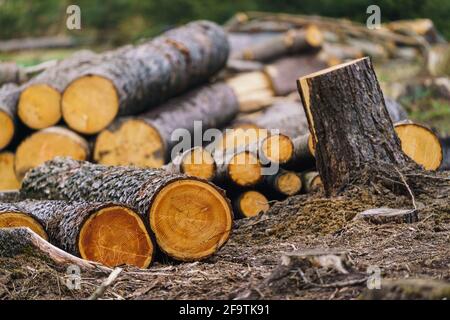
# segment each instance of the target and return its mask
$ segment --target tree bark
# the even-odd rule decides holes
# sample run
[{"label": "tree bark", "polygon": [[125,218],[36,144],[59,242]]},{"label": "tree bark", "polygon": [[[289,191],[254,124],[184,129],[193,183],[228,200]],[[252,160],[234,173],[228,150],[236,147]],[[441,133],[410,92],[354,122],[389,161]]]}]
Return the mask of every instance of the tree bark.
[{"label": "tree bark", "polygon": [[299,55],[284,57],[275,61],[271,64],[265,67],[264,72],[267,74],[271,81],[273,91],[276,96],[285,96],[297,90],[296,81],[299,77],[318,71],[327,67],[325,63],[318,59],[317,54],[309,54],[307,55]]},{"label": "tree bark", "polygon": [[222,190],[204,180],[170,173],[163,170],[140,169],[131,167],[110,167],[62,158],[58,158],[28,172],[23,182],[21,192],[25,197],[51,199],[65,199],[71,201],[103,202],[108,201],[125,204],[129,206],[145,217],[145,221],[149,223],[160,249],[174,259],[185,261],[191,261],[205,258],[215,253],[228,239],[231,231],[232,221],[232,212],[231,207]]},{"label": "tree bark", "polygon": [[315,27],[311,26],[303,30],[291,30],[285,33],[275,37],[268,38],[268,40],[259,42],[245,48],[241,51],[234,54],[231,58],[240,59],[260,61],[267,61],[275,59],[288,54],[301,53],[315,51],[321,47],[323,41],[321,32]]},{"label": "tree bark", "polygon": [[[137,117],[120,119],[107,129],[100,133],[96,140],[94,151],[94,160],[99,163],[110,165],[134,165],[142,167],[160,167],[171,160],[171,150],[179,142],[180,136],[177,132],[182,134],[183,150],[190,148],[198,141],[193,141],[196,135],[203,137],[203,131],[212,128],[220,128],[227,124],[236,116],[239,106],[235,95],[232,89],[223,82],[211,85],[207,85],[176,98],[172,99],[153,110]],[[172,134],[177,134],[173,139]]]},{"label": "tree bark", "polygon": [[386,107],[384,99],[371,63],[369,58],[365,58],[331,68],[322,71],[299,79],[298,84],[304,107],[308,120],[316,150],[316,163],[327,195],[335,195],[345,187],[350,177],[366,166],[372,166],[376,167],[388,164],[401,168],[413,165],[412,161],[402,152],[399,139],[396,135]]},{"label": "tree bark", "polygon": [[[112,122],[117,114],[124,116],[140,113],[173,97],[192,87],[206,81],[225,66],[229,51],[228,43],[225,32],[214,23],[205,21],[198,21],[170,31],[148,42],[113,55],[108,60],[80,72],[74,81],[65,90],[62,100],[63,116],[68,125],[75,130],[89,134],[93,134],[99,132]],[[102,119],[92,119],[101,114],[108,115]],[[102,99],[102,105],[98,105],[95,99]],[[86,122],[83,118],[91,118],[91,122]]]},{"label": "tree bark", "polygon": [[[142,268],[147,268],[152,262],[154,255],[154,246],[141,216],[124,206],[108,202],[99,203],[73,202],[46,200],[28,200],[12,204],[17,208],[16,212],[21,212],[33,217],[44,227],[48,234],[49,241],[56,246],[69,253],[87,260],[98,262],[111,267],[124,264],[132,265]],[[21,226],[21,220],[17,220],[17,226]],[[11,212],[6,207],[1,211]]]},{"label": "tree bark", "polygon": [[3,62],[1,63],[0,64],[0,86],[9,83],[19,84],[25,81],[26,79],[26,75],[24,70],[15,63],[13,62]]},{"label": "tree bark", "polygon": [[0,229],[0,254],[1,257],[15,257],[19,255],[25,255],[34,256],[52,261],[59,265],[63,264],[68,265],[76,265],[83,269],[93,269],[108,270],[108,268],[98,264],[75,257],[52,245],[28,228],[8,228],[6,229]]},{"label": "tree bark", "polygon": [[293,146],[294,151],[293,156],[289,162],[283,166],[289,169],[297,171],[305,171],[315,167],[316,163],[315,154],[315,150],[314,148],[311,134],[308,133],[303,135],[299,136],[292,140]]}]

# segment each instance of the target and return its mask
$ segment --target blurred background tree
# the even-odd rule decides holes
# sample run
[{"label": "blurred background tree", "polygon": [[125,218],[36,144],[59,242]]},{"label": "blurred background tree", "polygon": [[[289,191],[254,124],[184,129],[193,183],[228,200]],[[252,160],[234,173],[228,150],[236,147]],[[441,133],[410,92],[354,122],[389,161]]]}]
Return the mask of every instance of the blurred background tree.
[{"label": "blurred background tree", "polygon": [[[422,18],[428,18],[432,19],[441,33],[450,39],[450,0],[342,0],[338,1],[332,0],[147,0],[41,0],[37,1],[23,0],[0,0],[0,39],[71,33],[80,36],[93,36],[100,43],[110,42],[116,44],[132,41],[142,37],[151,36],[175,25],[196,19],[209,19],[220,23],[224,22],[236,12],[250,10],[324,15],[334,17],[343,17],[362,22],[367,18],[366,9],[371,3],[381,6],[382,22],[401,19]],[[69,4],[76,4],[80,6],[82,15],[82,30],[77,32],[65,29],[66,9]]]}]

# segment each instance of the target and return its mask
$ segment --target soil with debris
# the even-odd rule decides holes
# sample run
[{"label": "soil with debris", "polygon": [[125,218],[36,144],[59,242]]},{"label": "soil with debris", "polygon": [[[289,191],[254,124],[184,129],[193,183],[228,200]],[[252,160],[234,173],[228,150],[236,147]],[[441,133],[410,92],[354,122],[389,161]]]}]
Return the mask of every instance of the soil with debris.
[{"label": "soil with debris", "polygon": [[[255,218],[236,221],[233,235],[219,253],[205,261],[192,263],[155,263],[148,271],[126,267],[116,280],[106,291],[102,299],[327,299],[386,298],[450,298],[450,172],[440,173],[435,190],[423,190],[412,195],[406,192],[394,194],[380,184],[372,184],[369,188],[353,187],[348,189],[339,197],[327,198],[321,193],[296,196],[275,204],[270,211]],[[0,258],[0,299],[84,299],[89,297],[108,275],[105,271],[86,271],[81,274],[80,288],[71,290],[65,285],[71,278],[66,272],[66,267],[42,261],[32,256],[20,256],[13,258]],[[350,265],[345,266],[347,273],[311,265],[288,268],[283,263],[283,258],[308,249],[337,250],[347,252]],[[374,225],[356,217],[362,211],[376,207],[413,208],[413,199],[419,214],[419,222],[408,224],[384,224]],[[381,290],[374,294],[366,288],[370,276],[367,270],[380,270],[382,283],[390,283],[396,279],[409,279],[409,284],[422,286],[419,295],[411,295],[412,289],[404,289],[404,283],[397,284],[384,296]],[[427,295],[438,282],[439,294]]]}]

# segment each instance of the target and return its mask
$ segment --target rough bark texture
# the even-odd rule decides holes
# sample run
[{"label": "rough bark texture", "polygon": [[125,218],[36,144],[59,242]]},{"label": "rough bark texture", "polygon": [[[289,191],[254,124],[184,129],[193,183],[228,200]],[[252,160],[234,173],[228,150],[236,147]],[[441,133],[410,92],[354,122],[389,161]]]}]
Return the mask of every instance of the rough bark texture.
[{"label": "rough bark texture", "polygon": [[0,229],[0,257],[14,257],[18,255],[26,255],[33,256],[60,264],[67,264],[76,265],[84,269],[94,269],[107,270],[109,269],[95,263],[78,258],[67,253],[52,245],[43,239],[34,232],[28,228],[7,228],[5,229]]},{"label": "rough bark texture", "polygon": [[233,121],[232,126],[238,126],[244,124],[250,124],[262,129],[273,130],[279,130],[279,132],[293,138],[297,137],[299,135],[308,133],[308,123],[300,101],[283,100],[278,102],[267,108],[261,111],[240,116]]},{"label": "rough bark texture", "polygon": [[13,190],[15,191],[4,191],[0,192],[0,202],[5,203],[11,203],[20,201],[20,192],[17,190]]},{"label": "rough bark texture", "polygon": [[36,84],[45,84],[51,87],[60,93],[62,93],[66,86],[78,75],[81,70],[84,70],[94,65],[103,59],[107,59],[108,55],[106,54],[103,56],[88,50],[79,50],[69,57],[60,61],[53,66],[47,69],[26,83],[23,89]]},{"label": "rough bark texture", "polygon": [[177,180],[186,179],[184,175],[172,174],[160,169],[147,170],[130,167],[111,167],[93,164],[88,162],[78,161],[66,158],[56,158],[28,172],[22,184],[21,192],[23,196],[31,198],[76,201],[82,200],[94,202],[112,201],[125,204],[136,209],[143,217],[147,215],[153,198],[160,189],[169,183]]},{"label": "rough bark texture", "polygon": [[374,209],[370,209],[360,213],[357,217],[366,220],[366,221],[374,224],[397,223],[413,223],[419,221],[418,212],[414,209],[402,209],[380,208],[376,208]]},{"label": "rough bark texture", "polygon": [[110,59],[80,72],[78,78],[85,75],[96,75],[101,76],[112,81],[119,97],[119,115],[130,115],[138,113],[163,102],[169,98],[205,81],[225,66],[229,51],[228,43],[225,32],[214,23],[206,21],[199,21],[191,23],[179,28],[171,30],[148,42],[117,54],[112,55]]},{"label": "rough bark texture", "polygon": [[296,81],[299,77],[318,71],[327,67],[325,63],[318,59],[317,55],[308,55],[284,57],[265,67],[264,71],[269,77],[271,81],[272,87],[276,96],[284,96],[293,92],[297,89],[296,85]]},{"label": "rough bark texture", "polygon": [[365,58],[313,75],[301,78],[298,83],[301,96],[312,134],[316,143],[316,163],[326,191],[328,195],[335,194],[344,186],[350,177],[360,169],[368,165],[381,166],[384,162],[402,168],[413,163],[401,150],[400,142],[395,132],[386,107],[383,96],[370,60]]}]

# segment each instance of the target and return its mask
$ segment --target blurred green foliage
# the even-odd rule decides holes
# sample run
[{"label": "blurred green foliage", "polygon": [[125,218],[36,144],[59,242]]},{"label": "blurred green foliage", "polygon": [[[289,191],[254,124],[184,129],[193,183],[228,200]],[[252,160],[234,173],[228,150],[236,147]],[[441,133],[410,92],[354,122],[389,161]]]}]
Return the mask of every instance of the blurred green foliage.
[{"label": "blurred green foliage", "polygon": [[[0,0],[0,38],[10,38],[53,34],[68,33],[79,35],[93,35],[100,40],[111,40],[115,42],[123,42],[137,39],[144,36],[151,36],[174,25],[197,19],[208,19],[222,23],[238,11],[254,10],[265,11],[310,14],[316,14],[335,17],[344,17],[358,21],[363,22],[367,19],[366,8],[373,3],[381,6],[382,22],[401,19],[420,18],[429,18],[434,21],[439,31],[450,39],[450,0],[444,0],[334,0],[146,0],[38,0]],[[66,9],[69,4],[76,4],[80,6],[82,15],[82,31],[70,31],[65,28]]]}]

